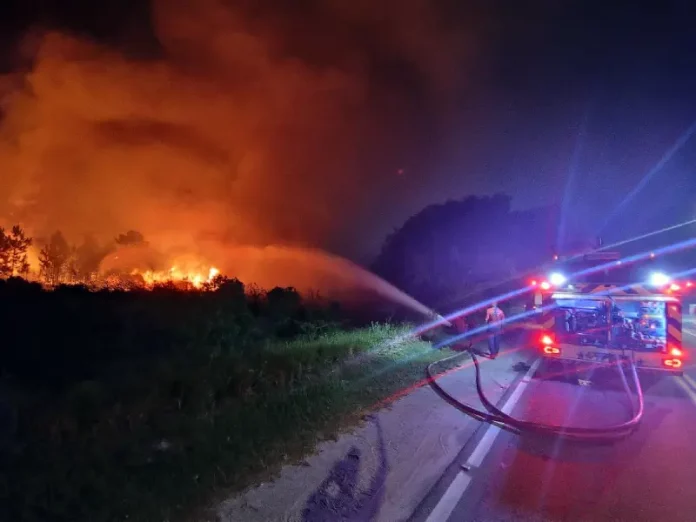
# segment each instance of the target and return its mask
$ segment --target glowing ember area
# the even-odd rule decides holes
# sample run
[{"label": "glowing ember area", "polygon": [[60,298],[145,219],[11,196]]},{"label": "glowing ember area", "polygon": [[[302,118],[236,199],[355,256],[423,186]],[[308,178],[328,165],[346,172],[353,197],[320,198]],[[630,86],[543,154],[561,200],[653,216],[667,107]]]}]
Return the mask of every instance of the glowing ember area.
[{"label": "glowing ember area", "polygon": [[141,276],[147,286],[151,287],[158,284],[163,284],[171,282],[177,283],[178,282],[189,283],[194,287],[200,289],[207,283],[211,283],[221,273],[216,267],[211,267],[206,271],[193,271],[182,269],[176,266],[172,266],[168,271],[156,271],[148,270],[142,272],[136,269],[130,273],[134,276]]}]

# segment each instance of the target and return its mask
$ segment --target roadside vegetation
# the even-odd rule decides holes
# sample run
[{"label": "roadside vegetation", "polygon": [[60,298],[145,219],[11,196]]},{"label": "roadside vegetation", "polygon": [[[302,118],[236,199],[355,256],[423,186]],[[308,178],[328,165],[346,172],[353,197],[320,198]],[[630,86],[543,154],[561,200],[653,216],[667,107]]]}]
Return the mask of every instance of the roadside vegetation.
[{"label": "roadside vegetation", "polygon": [[[258,291],[205,266],[182,272],[164,263],[147,272],[125,264],[151,248],[141,233],[132,230],[102,244],[87,236],[81,245],[71,245],[59,231],[47,237],[30,237],[19,225],[0,230],[0,489],[0,519],[15,522],[189,521],[191,515],[238,489],[272,476],[283,464],[300,461],[322,439],[358,422],[362,414],[424,379],[424,364],[451,354],[433,349],[429,342],[408,337],[409,325],[387,321],[368,306],[351,312],[315,296],[303,299],[292,287]],[[509,197],[488,198],[472,197],[426,208],[388,238],[372,269],[420,301],[446,311],[486,297],[483,291],[503,293],[506,289],[490,287],[489,281],[515,281],[529,268],[552,256],[551,245],[528,245],[528,237],[548,237],[544,228],[553,209],[512,212]],[[39,266],[29,266],[31,248]],[[493,229],[481,230],[480,223],[494,224]]]},{"label": "roadside vegetation", "polygon": [[376,324],[352,325],[336,304],[304,300],[292,289],[275,289],[269,292],[249,291],[239,281],[220,279],[214,291],[181,290],[164,284],[149,291],[92,291],[80,286],[57,287],[53,292],[15,277],[0,281],[0,330],[2,337],[0,393],[0,496],[5,499],[0,516],[7,521],[146,521],[183,520],[221,495],[268,477],[283,464],[301,459],[321,440],[354,423],[376,403],[423,379],[423,364],[448,354],[434,350],[429,343],[407,337],[408,325]]}]

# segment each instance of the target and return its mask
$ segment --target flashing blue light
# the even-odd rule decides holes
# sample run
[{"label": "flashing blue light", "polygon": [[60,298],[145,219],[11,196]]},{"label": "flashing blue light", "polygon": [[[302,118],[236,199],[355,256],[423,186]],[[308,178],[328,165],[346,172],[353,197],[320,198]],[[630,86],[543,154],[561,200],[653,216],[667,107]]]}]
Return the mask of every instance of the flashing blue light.
[{"label": "flashing blue light", "polygon": [[567,280],[567,279],[563,274],[555,272],[555,273],[550,274],[549,279],[550,282],[555,286],[560,286],[564,284]]},{"label": "flashing blue light", "polygon": [[660,272],[653,272],[650,277],[650,284],[657,287],[666,285],[670,283],[671,279],[668,275]]}]

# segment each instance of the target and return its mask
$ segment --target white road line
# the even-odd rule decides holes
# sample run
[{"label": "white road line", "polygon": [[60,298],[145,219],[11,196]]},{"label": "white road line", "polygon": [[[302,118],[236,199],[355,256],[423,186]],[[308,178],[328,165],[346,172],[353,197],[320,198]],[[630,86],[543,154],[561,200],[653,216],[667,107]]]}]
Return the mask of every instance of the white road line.
[{"label": "white road line", "polygon": [[[483,460],[490,450],[495,440],[501,429],[498,426],[490,425],[486,432],[468,459],[466,465],[468,467],[477,467],[481,465]],[[517,403],[531,380],[531,378],[543,359],[539,358],[533,363],[512,394],[501,409],[504,413],[509,414]]]},{"label": "white road line", "polygon": [[687,335],[692,336],[696,336],[696,330],[690,329],[691,328],[686,328],[682,326],[682,331],[686,333]]},{"label": "white road line", "polygon": [[[427,518],[425,522],[443,522],[448,520],[462,496],[473,480],[467,473],[460,471],[445,492]],[[479,466],[491,448],[500,430],[498,426],[490,425],[467,461],[465,467]],[[541,362],[538,358],[531,366],[501,409],[504,413],[509,414],[518,402],[536,370]]]},{"label": "white road line", "polygon": [[437,504],[426,520],[426,522],[444,522],[448,520],[454,510],[462,495],[466,491],[472,480],[470,476],[460,471],[455,478]]},{"label": "white road line", "polygon": [[695,392],[696,390],[696,381],[693,380],[690,376],[685,373],[684,373],[682,377],[692,388]]},{"label": "white road line", "polygon": [[696,405],[696,394],[689,386],[684,379],[677,378],[675,382],[676,382],[678,386],[682,389],[688,398]]}]

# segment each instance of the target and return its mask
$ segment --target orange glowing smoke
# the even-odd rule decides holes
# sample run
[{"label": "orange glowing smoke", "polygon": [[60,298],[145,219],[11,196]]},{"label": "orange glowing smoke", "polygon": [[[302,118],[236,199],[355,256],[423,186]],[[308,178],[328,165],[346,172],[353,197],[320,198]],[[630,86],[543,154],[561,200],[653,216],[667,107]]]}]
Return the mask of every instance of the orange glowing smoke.
[{"label": "orange glowing smoke", "polygon": [[[347,249],[347,243],[368,242],[372,251],[395,223],[373,217],[375,208],[383,209],[384,195],[399,200],[393,181],[394,168],[420,160],[416,152],[433,129],[422,126],[422,104],[413,102],[412,86],[398,92],[404,82],[378,79],[376,57],[409,69],[418,92],[438,102],[427,109],[429,122],[452,112],[438,104],[461,97],[464,65],[471,56],[471,35],[449,26],[428,0],[333,0],[304,3],[302,10],[266,2],[224,2],[220,0],[152,0],[152,46],[148,49],[117,49],[62,32],[36,33],[22,47],[26,68],[0,80],[0,225],[20,223],[33,238],[48,238],[58,229],[74,247],[89,233],[103,246],[128,229],[140,231],[151,247],[147,252],[121,249],[103,259],[97,277],[108,282],[130,277],[148,284],[183,280],[202,287],[216,269],[247,284],[292,286],[332,294],[367,286],[406,302],[408,298],[345,261],[295,247]],[[37,252],[31,251],[31,270],[38,271]]]},{"label": "orange glowing smoke", "polygon": [[[370,201],[384,203],[374,186],[392,182],[393,162],[409,161],[403,156],[423,131],[408,115],[413,109],[408,96],[375,84],[370,72],[374,45],[414,72],[439,101],[447,98],[444,92],[461,93],[456,77],[462,70],[461,51],[468,55],[472,46],[460,45],[461,32],[449,29],[427,0],[388,1],[384,2],[333,0],[298,10],[216,0],[152,0],[152,30],[156,48],[129,54],[60,31],[34,35],[23,44],[23,56],[32,58],[31,69],[0,80],[0,106],[3,115],[0,131],[0,222],[21,223],[33,237],[47,237],[59,228],[71,243],[78,243],[86,232],[105,242],[125,230],[136,229],[160,250],[169,250],[172,236],[194,250],[202,238],[240,245],[298,244],[324,247],[346,232],[346,223],[357,222],[371,212]],[[373,33],[364,50],[347,27]],[[374,223],[384,233],[393,223]]]}]

